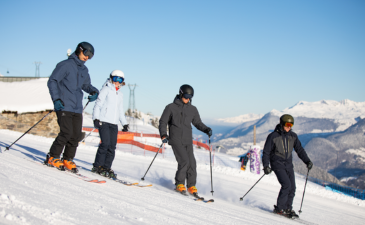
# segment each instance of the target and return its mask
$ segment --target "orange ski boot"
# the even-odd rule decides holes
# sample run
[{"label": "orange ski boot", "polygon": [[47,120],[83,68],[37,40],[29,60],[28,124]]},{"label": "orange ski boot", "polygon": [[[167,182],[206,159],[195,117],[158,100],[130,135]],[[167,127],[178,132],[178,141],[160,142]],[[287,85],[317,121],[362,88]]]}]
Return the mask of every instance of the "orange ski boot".
[{"label": "orange ski boot", "polygon": [[50,166],[55,167],[60,170],[64,171],[65,170],[63,162],[58,158],[50,157],[47,162],[47,165]]},{"label": "orange ski boot", "polygon": [[77,173],[78,171],[78,170],[75,163],[71,160],[67,160],[65,159],[64,158],[63,163],[66,169],[74,173]]},{"label": "orange ski boot", "polygon": [[178,184],[176,187],[175,191],[176,189],[176,191],[181,193],[182,194],[187,195],[185,186],[182,184]]},{"label": "orange ski boot", "polygon": [[188,192],[192,195],[198,194],[197,193],[197,188],[194,186],[192,186],[188,188]]}]

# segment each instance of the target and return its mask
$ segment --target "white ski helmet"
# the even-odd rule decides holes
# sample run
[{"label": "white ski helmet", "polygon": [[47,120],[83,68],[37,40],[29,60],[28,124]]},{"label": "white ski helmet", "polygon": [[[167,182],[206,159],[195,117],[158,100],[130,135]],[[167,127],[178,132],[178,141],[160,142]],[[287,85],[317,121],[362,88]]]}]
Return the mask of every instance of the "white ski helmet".
[{"label": "white ski helmet", "polygon": [[113,70],[110,74],[110,78],[113,78],[111,77],[116,76],[124,78],[124,73],[120,70]]}]

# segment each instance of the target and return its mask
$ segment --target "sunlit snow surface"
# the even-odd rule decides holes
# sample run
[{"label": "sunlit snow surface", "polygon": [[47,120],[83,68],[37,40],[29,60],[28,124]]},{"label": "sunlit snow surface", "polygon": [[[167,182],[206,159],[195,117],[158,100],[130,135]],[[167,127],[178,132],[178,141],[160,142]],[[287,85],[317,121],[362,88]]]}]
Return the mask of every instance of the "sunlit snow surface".
[{"label": "sunlit snow surface", "polygon": [[[213,180],[213,186],[215,203],[209,204],[198,202],[174,192],[174,177],[177,166],[170,148],[166,148],[163,154],[159,154],[146,177],[146,183],[152,183],[153,187],[146,188],[130,187],[108,180],[106,184],[98,184],[88,183],[52,168],[47,167],[32,161],[43,161],[54,139],[30,135],[26,135],[12,147],[10,151],[0,154],[0,224],[295,224],[298,223],[269,213],[275,203],[280,187],[274,174],[264,177],[246,197],[241,203],[240,199],[261,176],[238,170],[238,158],[223,154],[214,153]],[[326,190],[321,186],[308,182],[301,217],[305,221],[315,224],[362,224],[365,219],[365,201],[360,200]],[[119,178],[131,181],[139,181],[146,171],[155,154],[130,145],[119,145],[113,167]],[[197,187],[200,194],[208,199],[212,198],[209,165],[209,151],[195,149],[198,166],[198,178]],[[103,179],[82,169],[91,169],[97,148],[95,143],[87,141],[86,145],[79,145],[75,160],[82,173],[92,178]],[[22,133],[6,130],[0,130],[0,145],[3,149],[19,137]],[[299,211],[305,180],[301,175],[296,177],[297,190],[294,202],[294,210]]]}]

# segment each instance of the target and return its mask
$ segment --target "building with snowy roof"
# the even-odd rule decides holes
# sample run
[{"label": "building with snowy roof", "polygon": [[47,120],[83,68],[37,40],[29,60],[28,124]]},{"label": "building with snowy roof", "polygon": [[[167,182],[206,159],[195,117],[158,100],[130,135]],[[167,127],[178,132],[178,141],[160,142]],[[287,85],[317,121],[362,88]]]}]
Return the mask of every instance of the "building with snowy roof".
[{"label": "building with snowy roof", "polygon": [[[0,95],[2,96],[0,99],[0,110],[1,114],[0,121],[0,129],[8,129],[23,132],[27,131],[27,130],[41,119],[48,113],[53,110],[53,103],[47,86],[48,78],[24,77],[4,77],[0,77]],[[49,137],[55,137],[59,131],[56,114],[54,112],[49,115],[33,129],[28,133]]]}]

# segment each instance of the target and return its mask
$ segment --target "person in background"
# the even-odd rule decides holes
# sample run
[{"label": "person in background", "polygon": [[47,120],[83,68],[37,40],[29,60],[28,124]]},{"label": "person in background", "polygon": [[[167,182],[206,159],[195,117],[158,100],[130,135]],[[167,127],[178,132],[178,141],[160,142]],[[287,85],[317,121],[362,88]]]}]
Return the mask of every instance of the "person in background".
[{"label": "person in background", "polygon": [[123,105],[123,95],[121,89],[121,87],[125,85],[124,79],[124,73],[120,70],[113,70],[103,86],[97,99],[94,107],[93,114],[94,127],[98,129],[101,140],[101,142],[97,151],[93,165],[92,172],[111,178],[116,178],[117,176],[111,168],[114,159],[118,133],[118,122],[120,121],[123,126],[123,132],[127,132],[129,127],[124,114]]},{"label": "person in background", "polygon": [[[192,135],[192,130],[191,123],[199,130],[205,133],[210,137],[212,134],[212,129],[208,127],[202,122],[197,108],[191,104],[194,93],[194,89],[189,85],[185,84],[180,87],[179,92],[172,103],[166,106],[159,121],[159,130],[162,141],[171,145],[176,159],[178,163],[178,168],[175,177],[175,181],[176,189],[174,190],[186,195],[185,180],[187,181],[188,192],[193,195],[197,193],[196,183],[197,177],[196,162],[193,150]],[[169,128],[169,136],[167,133],[167,125]]]},{"label": "person in background", "polygon": [[[46,165],[53,166],[61,170],[67,169],[73,172],[77,172],[76,164],[73,162],[81,135],[82,125],[82,115],[83,109],[82,100],[84,91],[90,94],[88,98],[90,102],[97,100],[99,90],[93,86],[92,87],[88,69],[85,65],[86,61],[90,60],[94,55],[94,48],[89,42],[82,42],[77,45],[75,52],[70,55],[67,60],[58,63],[51,75],[47,83],[57,117],[57,121],[60,128],[60,132],[54,141],[44,162]],[[63,151],[63,157],[61,160],[60,157]]]},{"label": "person in background", "polygon": [[[294,119],[291,115],[285,114],[280,117],[280,123],[276,125],[275,130],[269,134],[265,143],[264,147],[262,160],[263,160],[264,171],[266,175],[270,174],[272,170],[273,170],[281,186],[281,188],[277,200],[277,205],[274,205],[274,213],[292,218],[292,217],[297,218],[299,217],[292,208],[292,206],[296,188],[294,172],[292,161],[292,153],[294,149],[299,157],[307,166],[308,170],[312,169],[313,164],[307,155],[296,133],[291,130],[294,124]],[[271,167],[268,167],[270,163]]]}]

